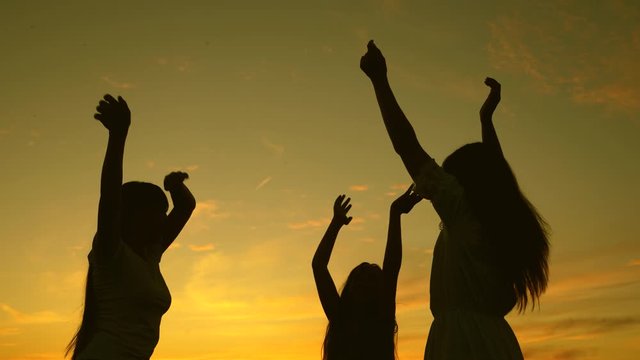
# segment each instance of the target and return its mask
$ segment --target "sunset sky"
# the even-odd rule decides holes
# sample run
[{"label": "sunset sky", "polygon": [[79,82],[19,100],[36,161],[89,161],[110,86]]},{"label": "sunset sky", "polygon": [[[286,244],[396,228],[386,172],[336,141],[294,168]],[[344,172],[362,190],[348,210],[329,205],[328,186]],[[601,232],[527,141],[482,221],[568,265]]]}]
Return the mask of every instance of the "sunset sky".
[{"label": "sunset sky", "polygon": [[[386,57],[390,81],[424,148],[439,162],[460,145],[481,139],[478,111],[488,92],[482,80],[489,75],[502,82],[502,102],[493,118],[506,155],[524,191],[551,226],[550,284],[537,310],[507,315],[528,360],[632,360],[640,353],[640,4],[637,0],[443,1],[417,0],[237,1],[0,1],[0,360],[59,360],[80,321],[88,254],[96,226],[100,173],[108,132],[92,117],[99,99],[106,93],[124,96],[133,113],[125,156],[124,179],[161,183],[165,174],[179,169],[191,174],[187,183],[199,202],[193,217],[160,264],[174,302],[162,321],[160,338],[153,360],[318,360],[327,322],[318,300],[310,260],[330,219],[334,198],[343,192],[352,197],[354,221],[340,232],[329,267],[339,287],[353,267],[363,261],[382,263],[389,204],[411,182],[384,129],[370,82],[357,66],[369,39],[374,39]],[[398,353],[400,360],[422,359],[430,322],[428,282],[439,220],[429,201],[424,201],[402,219],[404,254],[397,295]]]}]

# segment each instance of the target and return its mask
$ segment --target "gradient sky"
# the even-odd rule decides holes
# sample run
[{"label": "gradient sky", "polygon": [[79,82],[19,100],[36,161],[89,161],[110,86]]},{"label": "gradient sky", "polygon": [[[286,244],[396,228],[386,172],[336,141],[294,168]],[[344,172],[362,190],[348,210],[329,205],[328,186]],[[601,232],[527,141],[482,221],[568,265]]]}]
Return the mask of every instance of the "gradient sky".
[{"label": "gradient sky", "polygon": [[[92,116],[97,102],[105,92],[126,97],[133,114],[124,163],[125,178],[160,183],[166,173],[180,169],[192,175],[187,183],[199,201],[195,214],[173,247],[164,256],[161,267],[173,297],[172,307],[162,320],[161,339],[152,358],[160,360],[319,359],[326,321],[316,293],[309,262],[332,214],[331,203],[340,192],[352,196],[354,221],[340,232],[330,266],[335,282],[342,285],[349,271],[361,261],[381,262],[386,238],[388,205],[411,181],[387,138],[370,83],[357,67],[369,39],[374,39],[387,58],[391,85],[425,148],[439,162],[461,144],[481,139],[478,111],[488,91],[482,80],[489,75],[503,83],[502,102],[494,118],[505,153],[526,193],[552,227],[551,283],[537,310],[508,316],[528,360],[635,359],[640,351],[640,161],[640,4],[636,1],[454,1],[364,0],[308,2],[296,1],[4,1],[0,2],[0,218],[0,359],[59,359],[79,323],[90,242],[95,231],[100,171],[108,133]],[[430,322],[428,280],[439,220],[426,200],[403,219],[404,253],[397,300],[399,359],[421,359]]]}]

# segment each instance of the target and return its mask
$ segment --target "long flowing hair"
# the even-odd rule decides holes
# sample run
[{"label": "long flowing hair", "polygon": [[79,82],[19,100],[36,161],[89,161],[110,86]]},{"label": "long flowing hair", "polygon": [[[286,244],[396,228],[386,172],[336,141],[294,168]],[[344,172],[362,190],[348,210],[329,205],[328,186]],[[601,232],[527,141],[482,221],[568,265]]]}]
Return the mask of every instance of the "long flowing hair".
[{"label": "long flowing hair", "polygon": [[496,153],[483,143],[472,143],[463,146],[452,153],[443,163],[443,169],[456,177],[458,181],[464,189],[465,195],[482,226],[483,238],[490,243],[490,250],[505,279],[513,286],[518,311],[523,312],[531,302],[533,309],[546,288],[548,281],[548,264],[549,244],[547,223],[521,191],[512,169],[501,154]]},{"label": "long flowing hair", "polygon": [[[122,207],[121,224],[123,233],[129,231],[129,226],[136,226],[128,220],[133,218],[137,212],[168,210],[168,200],[162,189],[156,185],[151,183],[133,181],[123,184],[121,193],[122,199]],[[92,274],[93,270],[91,264],[88,266],[87,278],[85,288],[85,295],[83,313],[81,322],[75,334],[65,349],[65,358],[71,354],[71,360],[76,360],[81,351],[87,346],[95,333],[96,319],[96,303],[93,285]]]},{"label": "long flowing hair", "polygon": [[381,300],[380,291],[383,279],[382,269],[378,265],[363,262],[352,270],[343,286],[339,300],[337,313],[328,323],[322,349],[322,360],[392,360],[396,358],[396,342],[397,326],[395,320],[395,314],[386,314]]}]

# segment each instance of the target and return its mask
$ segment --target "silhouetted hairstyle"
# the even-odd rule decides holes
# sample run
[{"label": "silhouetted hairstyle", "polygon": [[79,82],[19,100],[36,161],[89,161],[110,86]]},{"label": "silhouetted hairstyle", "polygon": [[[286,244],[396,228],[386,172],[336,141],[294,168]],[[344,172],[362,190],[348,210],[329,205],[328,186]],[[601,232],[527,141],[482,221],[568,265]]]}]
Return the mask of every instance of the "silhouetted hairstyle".
[{"label": "silhouetted hairstyle", "polygon": [[[123,184],[121,192],[122,199],[121,216],[122,234],[128,232],[135,223],[136,214],[148,212],[162,211],[166,213],[169,205],[167,197],[161,188],[154,184],[145,182],[132,181]],[[96,310],[95,297],[93,289],[92,272],[92,266],[89,264],[85,289],[85,296],[83,314],[81,323],[77,331],[65,349],[65,358],[71,353],[71,359],[76,360],[77,357],[88,344],[95,333],[95,322]]]},{"label": "silhouetted hairstyle", "polygon": [[395,314],[388,314],[382,301],[381,293],[383,281],[383,271],[378,265],[363,262],[351,271],[344,285],[339,298],[337,313],[329,320],[322,349],[322,360],[390,360],[395,359],[397,326],[395,320]]},{"label": "silhouetted hairstyle", "polygon": [[462,146],[443,161],[443,169],[456,177],[458,181],[464,189],[466,198],[482,226],[482,238],[490,243],[491,255],[508,283],[512,285],[519,312],[523,312],[531,300],[533,309],[546,288],[548,280],[548,261],[549,245],[546,222],[523,194],[509,165],[502,155],[496,153],[483,143],[473,143]]}]

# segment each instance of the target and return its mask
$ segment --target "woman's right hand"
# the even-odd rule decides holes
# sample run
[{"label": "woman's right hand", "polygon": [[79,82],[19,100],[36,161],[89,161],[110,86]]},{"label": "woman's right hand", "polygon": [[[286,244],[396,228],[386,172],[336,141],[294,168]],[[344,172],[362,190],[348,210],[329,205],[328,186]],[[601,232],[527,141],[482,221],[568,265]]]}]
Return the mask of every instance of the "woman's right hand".
[{"label": "woman's right hand", "polygon": [[338,223],[341,225],[347,225],[352,221],[352,217],[346,215],[350,209],[352,205],[348,203],[350,203],[350,198],[345,199],[346,195],[342,194],[337,197],[334,203],[333,209],[334,209],[333,221]]},{"label": "woman's right hand", "polygon": [[102,100],[101,100],[96,108],[97,112],[94,116],[95,119],[99,121],[108,129],[110,133],[126,134],[131,122],[131,114],[127,104],[123,98],[119,96],[117,100],[109,94],[106,94]]}]

